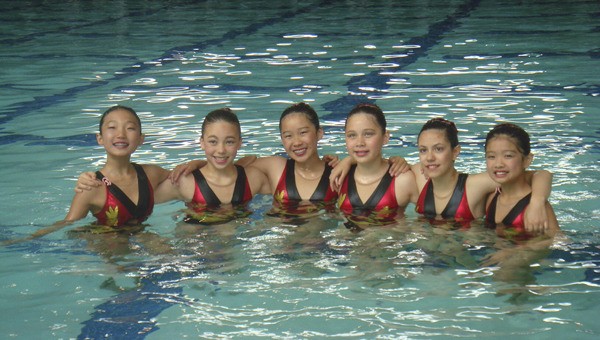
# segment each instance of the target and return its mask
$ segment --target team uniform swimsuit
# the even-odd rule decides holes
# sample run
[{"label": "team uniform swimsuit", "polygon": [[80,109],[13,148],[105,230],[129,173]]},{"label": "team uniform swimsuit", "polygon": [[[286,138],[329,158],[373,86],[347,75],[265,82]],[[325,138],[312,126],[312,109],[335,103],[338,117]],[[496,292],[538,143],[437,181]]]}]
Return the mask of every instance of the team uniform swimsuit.
[{"label": "team uniform swimsuit", "polygon": [[[474,217],[469,207],[466,191],[466,183],[468,175],[460,173],[458,177],[458,180],[451,197],[441,214],[441,217],[445,219],[453,219],[459,222],[468,222],[474,219]],[[437,216],[435,205],[434,189],[431,179],[429,179],[422,190],[418,199],[415,209],[417,213],[425,215],[425,217],[432,219]]]},{"label": "team uniform swimsuit", "polygon": [[288,159],[282,174],[279,180],[273,196],[274,208],[267,214],[271,216],[286,217],[297,217],[309,214],[322,209],[332,210],[337,198],[337,193],[331,189],[329,182],[329,178],[332,169],[329,165],[325,165],[325,169],[315,190],[309,199],[309,202],[303,201],[299,194],[295,178],[295,161],[292,159]]},{"label": "team uniform swimsuit", "polygon": [[[283,203],[297,202],[302,200],[298,192],[295,179],[295,161],[291,159],[288,159],[275,191],[274,197],[278,202]],[[333,202],[337,197],[337,193],[330,188],[329,183],[329,178],[332,168],[327,164],[323,173],[317,187],[309,200],[314,202],[318,201]]]},{"label": "team uniform swimsuit", "polygon": [[133,203],[129,197],[116,185],[111,183],[100,171],[96,171],[96,178],[103,181],[106,186],[106,198],[105,203],[102,209],[93,215],[97,218],[97,224],[107,226],[115,227],[138,224],[146,220],[151,214],[153,210],[154,202],[153,188],[142,167],[138,164],[132,163],[137,174],[138,182],[138,204]]},{"label": "team uniform swimsuit", "polygon": [[[530,238],[532,236],[525,231],[524,222],[524,215],[531,198],[531,193],[529,193],[516,203],[516,204],[503,219],[501,223],[505,228],[503,236],[516,240],[522,240]],[[496,228],[497,225],[495,220],[497,201],[501,191],[497,191],[489,205],[486,214],[486,226],[492,228]]]},{"label": "team uniform swimsuit", "polygon": [[354,231],[360,228],[360,224],[365,224],[370,225],[377,224],[382,225],[392,223],[397,214],[399,206],[396,199],[395,188],[395,177],[392,177],[387,171],[376,188],[367,201],[363,203],[359,196],[354,176],[356,165],[352,165],[348,174],[345,179],[340,191],[339,204],[340,209],[347,217],[351,224],[346,224],[346,227]]},{"label": "team uniform swimsuit", "polygon": [[[196,182],[193,198],[187,205],[190,211],[184,221],[188,223],[196,223],[209,224],[222,223],[240,216],[230,213],[237,211],[233,209],[219,210],[221,202],[209,185],[206,179],[198,169],[192,172]],[[233,195],[231,201],[231,205],[235,208],[242,207],[252,199],[252,192],[245,171],[241,166],[235,165],[237,171],[237,175]]]}]

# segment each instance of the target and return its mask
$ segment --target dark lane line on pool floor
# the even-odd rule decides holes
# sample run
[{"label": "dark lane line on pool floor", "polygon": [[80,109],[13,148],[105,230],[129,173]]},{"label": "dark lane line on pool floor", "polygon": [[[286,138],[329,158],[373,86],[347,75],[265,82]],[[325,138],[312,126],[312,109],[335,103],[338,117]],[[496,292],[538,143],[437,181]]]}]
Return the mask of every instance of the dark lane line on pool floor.
[{"label": "dark lane line on pool floor", "polygon": [[333,1],[324,0],[317,5],[306,6],[292,11],[286,11],[279,13],[275,16],[261,20],[241,28],[235,28],[224,33],[221,37],[210,39],[194,44],[179,46],[168,49],[159,57],[149,61],[142,61],[138,62],[114,72],[112,77],[84,85],[72,87],[55,94],[35,97],[34,100],[10,105],[0,117],[0,130],[2,129],[2,125],[15,118],[42,109],[50,107],[65,102],[73,101],[76,96],[87,91],[95,89],[99,87],[107,85],[114,81],[120,80],[153,68],[157,62],[164,65],[179,60],[178,56],[182,53],[193,51],[200,51],[212,46],[217,46],[243,35],[250,35],[263,28],[271,26],[283,22],[300,15],[308,13],[324,6],[331,5]]}]

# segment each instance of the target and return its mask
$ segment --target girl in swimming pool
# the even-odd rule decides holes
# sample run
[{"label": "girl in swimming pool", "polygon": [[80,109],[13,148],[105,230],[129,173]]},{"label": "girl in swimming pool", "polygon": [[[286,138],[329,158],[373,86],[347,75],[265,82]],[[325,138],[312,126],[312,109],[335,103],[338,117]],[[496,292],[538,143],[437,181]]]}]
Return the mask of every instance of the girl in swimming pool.
[{"label": "girl in swimming pool", "polygon": [[[526,170],[532,162],[533,155],[530,151],[530,138],[526,131],[514,124],[505,123],[496,126],[487,134],[485,147],[486,163],[487,172],[490,178],[500,186],[499,190],[488,198],[486,204],[486,223],[492,227],[498,226],[511,229],[519,233],[525,232],[524,223],[524,212],[529,209],[532,193],[532,188],[527,179]],[[559,229],[555,214],[550,204],[546,201],[544,205],[548,220],[547,234],[554,235]]]},{"label": "girl in swimming pool", "polygon": [[548,219],[547,228],[541,232],[527,232],[524,227],[524,212],[529,209],[532,188],[527,179],[526,168],[531,164],[533,157],[531,152],[529,134],[515,124],[505,123],[496,126],[487,134],[485,148],[487,174],[500,186],[498,191],[487,199],[486,206],[486,225],[494,229],[498,235],[512,243],[500,242],[496,243],[497,251],[486,256],[482,262],[482,266],[495,266],[494,279],[514,283],[531,284],[536,281],[531,269],[532,264],[547,256],[549,250],[560,230],[555,214],[550,204],[546,201],[544,206]]},{"label": "girl in swimming pool", "polygon": [[253,168],[246,169],[233,163],[242,143],[241,130],[238,118],[229,108],[223,108],[209,113],[204,119],[201,132],[200,145],[206,156],[206,166],[199,170],[195,170],[190,174],[182,176],[177,184],[167,180],[160,184],[156,192],[156,202],[163,202],[175,199],[185,201],[189,209],[186,222],[205,223],[219,223],[231,219],[226,217],[234,208],[244,205],[252,199],[253,195],[259,193],[264,194],[269,193],[269,184],[264,174]]},{"label": "girl in swimming pool", "polygon": [[390,165],[382,156],[382,148],[389,140],[389,133],[386,129],[386,121],[382,110],[374,104],[359,104],[349,112],[345,124],[345,137],[348,154],[355,160],[356,164],[352,165],[341,186],[338,203],[340,208],[345,214],[359,216],[374,213],[380,218],[385,221],[393,219],[397,213],[403,213],[406,206],[410,202],[416,203],[418,196],[414,175],[411,170],[394,177],[389,174]]},{"label": "girl in swimming pool", "polygon": [[141,165],[131,162],[131,156],[144,141],[140,119],[135,111],[128,107],[118,105],[110,108],[102,114],[99,125],[99,132],[96,137],[98,144],[103,146],[106,152],[106,162],[102,169],[92,174],[102,184],[81,192],[77,192],[74,196],[69,210],[64,220],[56,223],[50,227],[41,229],[26,239],[37,238],[52,232],[83,218],[90,212],[97,218],[96,224],[98,228],[105,227],[115,230],[129,226],[138,226],[149,217],[153,210],[154,202],[153,191],[159,184],[168,178],[169,172],[156,165]]}]

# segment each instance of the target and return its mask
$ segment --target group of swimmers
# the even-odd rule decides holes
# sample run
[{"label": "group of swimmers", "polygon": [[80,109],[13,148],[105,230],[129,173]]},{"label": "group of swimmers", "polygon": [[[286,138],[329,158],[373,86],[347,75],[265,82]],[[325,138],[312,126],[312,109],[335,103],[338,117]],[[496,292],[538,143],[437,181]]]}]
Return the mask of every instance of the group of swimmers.
[{"label": "group of swimmers", "polygon": [[348,113],[345,123],[345,138],[348,157],[339,162],[336,157],[320,157],[317,146],[324,133],[315,110],[307,103],[297,103],[285,109],[279,120],[280,137],[288,158],[276,156],[262,157],[246,157],[236,162],[236,155],[242,144],[240,123],[234,112],[227,108],[212,111],[203,119],[200,144],[206,160],[189,162],[170,172],[156,165],[131,163],[131,156],[144,141],[140,120],[134,109],[119,105],[109,108],[101,116],[97,141],[106,150],[106,164],[96,173],[84,173],[80,176],[70,208],[64,220],[33,234],[30,238],[39,237],[87,216],[90,211],[96,218],[98,224],[118,230],[124,226],[142,224],[152,213],[154,204],[174,200],[184,201],[188,207],[186,222],[204,223],[208,211],[212,209],[230,210],[247,203],[257,194],[271,194],[276,205],[300,210],[317,205],[336,206],[347,216],[363,216],[366,212],[393,219],[402,214],[409,203],[415,204],[417,212],[434,221],[449,220],[467,224],[484,216],[488,226],[525,235],[541,234],[554,235],[558,229],[556,217],[548,201],[551,189],[552,175],[547,171],[526,171],[532,160],[528,134],[517,125],[506,123],[498,125],[487,134],[485,145],[486,173],[468,175],[458,172],[454,164],[460,152],[457,127],[450,121],[438,117],[427,121],[418,135],[419,163],[410,166],[400,157],[384,158],[381,151],[390,138],[383,111],[375,104],[359,104]]}]

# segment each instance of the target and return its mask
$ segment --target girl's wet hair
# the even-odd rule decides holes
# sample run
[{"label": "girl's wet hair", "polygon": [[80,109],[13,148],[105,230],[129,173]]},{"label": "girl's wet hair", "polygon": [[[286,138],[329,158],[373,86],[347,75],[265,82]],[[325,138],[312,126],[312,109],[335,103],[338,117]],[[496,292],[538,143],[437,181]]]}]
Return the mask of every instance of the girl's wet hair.
[{"label": "girl's wet hair", "polygon": [[290,114],[295,113],[301,113],[305,115],[311,123],[315,126],[316,130],[320,130],[320,125],[319,118],[315,110],[309,105],[305,103],[301,102],[292,105],[285,109],[282,113],[280,117],[279,124],[279,130],[281,131],[282,122],[285,117]]},{"label": "girl's wet hair", "polygon": [[504,135],[515,139],[517,147],[521,151],[524,156],[528,156],[531,150],[530,145],[530,137],[528,133],[523,129],[515,124],[509,123],[503,123],[496,126],[491,130],[488,133],[486,137],[485,147],[486,151],[488,143],[491,139],[500,135]]},{"label": "girl's wet hair", "polygon": [[132,108],[125,106],[119,105],[115,105],[106,110],[101,116],[99,124],[99,131],[101,135],[102,133],[102,126],[105,120],[105,117],[110,113],[117,110],[124,110],[130,112],[135,118],[140,128],[140,133],[141,135],[142,131],[141,121],[137,113]]},{"label": "girl's wet hair", "polygon": [[433,118],[425,123],[421,129],[418,135],[418,140],[422,132],[432,129],[443,130],[447,138],[450,143],[452,148],[458,147],[458,132],[455,124],[451,121],[447,120],[443,118]]},{"label": "girl's wet hair", "polygon": [[385,134],[387,123],[383,112],[380,107],[375,104],[369,103],[362,103],[355,106],[348,114],[345,123],[345,130],[347,127],[347,123],[349,118],[354,115],[360,113],[364,113],[370,115],[374,117],[377,123],[382,129]]},{"label": "girl's wet hair", "polygon": [[218,121],[224,121],[231,124],[235,125],[237,128],[239,136],[241,137],[241,127],[237,116],[231,109],[227,108],[222,108],[210,112],[207,114],[203,121],[201,129],[202,135],[204,135],[206,127],[210,124],[214,123]]}]

